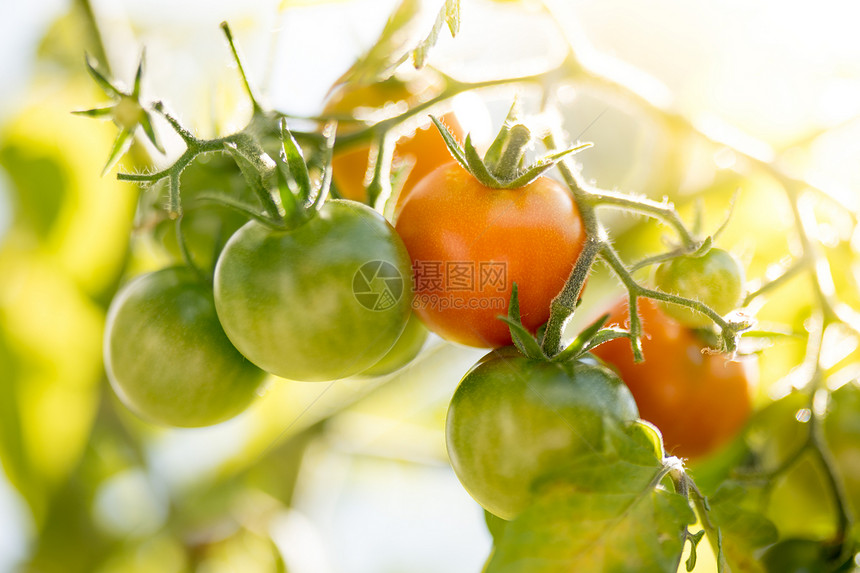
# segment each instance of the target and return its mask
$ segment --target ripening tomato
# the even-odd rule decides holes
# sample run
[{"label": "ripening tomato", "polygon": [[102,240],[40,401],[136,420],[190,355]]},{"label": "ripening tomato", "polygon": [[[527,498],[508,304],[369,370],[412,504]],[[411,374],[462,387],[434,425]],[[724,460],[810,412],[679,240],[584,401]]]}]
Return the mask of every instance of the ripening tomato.
[{"label": "ripening tomato", "polygon": [[144,418],[167,425],[186,427],[210,425],[235,416],[249,405],[264,378],[264,373],[246,359],[231,345],[216,316],[212,290],[187,267],[165,269],[139,277],[123,288],[114,299],[108,313],[104,346],[105,364],[109,381],[123,404]]},{"label": "ripening tomato", "polygon": [[461,381],[450,402],[446,423],[446,443],[452,467],[464,487],[479,504],[494,515],[511,520],[533,501],[537,480],[564,476],[565,470],[583,456],[601,451],[607,424],[632,425],[638,418],[636,405],[628,389],[611,370],[595,361],[550,362],[530,359],[509,347],[491,352],[468,372]]},{"label": "ripening tomato", "polygon": [[[428,91],[433,91],[433,85],[425,85],[418,88],[397,78],[391,78],[382,82],[363,86],[345,84],[336,90],[325,105],[324,112],[330,114],[352,114],[356,108],[380,108],[388,104],[414,105],[425,99]],[[428,119],[422,123],[410,133],[404,135],[397,140],[394,152],[394,161],[412,161],[412,167],[400,193],[401,201],[418,181],[439,166],[451,160],[451,155],[437,129]],[[366,191],[370,144],[365,142],[336,152],[332,160],[333,181],[339,193],[345,198],[363,202],[367,199]],[[464,134],[453,112],[444,115],[441,119],[455,136],[462,138]],[[343,124],[338,130],[339,135],[351,132],[350,126]]]},{"label": "ripening tomato", "polygon": [[[753,360],[733,361],[727,355],[702,353],[705,347],[692,330],[666,316],[653,300],[639,299],[639,309],[644,335],[642,339],[644,361],[636,365],[627,339],[617,339],[602,344],[591,352],[616,369],[633,394],[642,417],[661,429],[667,453],[692,458],[708,454],[731,439],[742,429],[751,412],[750,386],[755,376]],[[620,302],[613,310],[608,323],[621,324],[630,320],[626,302]]]},{"label": "ripening tomato", "polygon": [[403,331],[411,312],[412,290],[408,279],[409,259],[404,246],[392,227],[381,215],[367,206],[352,201],[334,200],[325,203],[311,219],[290,230],[273,230],[255,221],[249,222],[233,235],[222,252],[216,267],[214,285],[216,310],[227,335],[240,352],[261,368],[280,377],[302,381],[335,380],[363,372],[377,363],[394,345]]},{"label": "ripening tomato", "polygon": [[[744,285],[744,269],[740,262],[729,252],[719,248],[711,248],[708,252],[700,256],[681,256],[664,262],[657,266],[653,274],[653,280],[658,289],[669,294],[673,294],[700,301],[711,308],[719,314],[724,315],[735,309],[741,304]],[[711,325],[711,318],[689,308],[667,303],[661,303],[662,310],[669,316],[690,327],[705,327]]]},{"label": "ripening tomato", "polygon": [[508,326],[496,317],[506,314],[513,284],[517,283],[522,322],[532,333],[549,318],[551,300],[561,291],[582,250],[586,237],[579,211],[563,186],[552,179],[541,177],[519,189],[495,189],[484,186],[454,161],[439,168],[420,181],[402,204],[395,226],[411,255],[416,292],[415,309],[427,327],[447,340],[471,346],[494,348],[512,344]]}]

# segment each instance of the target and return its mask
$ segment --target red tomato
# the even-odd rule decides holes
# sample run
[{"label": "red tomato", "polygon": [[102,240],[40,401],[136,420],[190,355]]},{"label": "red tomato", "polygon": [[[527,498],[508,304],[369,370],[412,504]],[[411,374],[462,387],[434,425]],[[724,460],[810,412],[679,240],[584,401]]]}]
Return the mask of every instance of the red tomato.
[{"label": "red tomato", "polygon": [[[637,403],[642,418],[654,424],[661,430],[667,453],[692,458],[708,454],[734,437],[746,423],[751,411],[750,386],[755,374],[754,362],[750,360],[733,361],[727,355],[703,353],[704,346],[692,330],[667,317],[651,299],[639,299],[639,310],[645,335],[642,339],[644,362],[635,364],[628,340],[618,339],[602,344],[591,352],[615,368],[630,389]],[[610,324],[629,324],[629,312],[625,301],[615,306],[609,320]]]},{"label": "red tomato", "polygon": [[519,189],[493,189],[484,186],[454,161],[438,168],[418,183],[401,206],[396,226],[412,258],[414,284],[416,291],[415,310],[428,328],[448,340],[475,347],[499,347],[512,344],[508,326],[496,317],[506,314],[513,284],[517,283],[523,324],[533,332],[549,318],[551,301],[562,289],[581,251],[586,237],[580,215],[569,193],[556,181],[542,177]]}]

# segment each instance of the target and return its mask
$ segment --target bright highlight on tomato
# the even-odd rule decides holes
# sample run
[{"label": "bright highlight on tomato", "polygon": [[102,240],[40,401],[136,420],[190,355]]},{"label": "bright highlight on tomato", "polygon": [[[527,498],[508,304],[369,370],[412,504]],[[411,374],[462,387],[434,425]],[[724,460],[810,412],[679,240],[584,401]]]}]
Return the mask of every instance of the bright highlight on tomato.
[{"label": "bright highlight on tomato", "polygon": [[221,254],[215,272],[215,302],[218,315],[229,338],[246,357],[261,368],[280,377],[304,381],[336,380],[362,372],[374,365],[391,349],[403,331],[411,311],[412,292],[410,283],[408,254],[394,230],[380,214],[361,204],[350,201],[327,201],[310,220],[291,230],[274,230],[252,221],[233,235]]},{"label": "bright highlight on tomato", "polygon": [[466,490],[485,510],[505,519],[512,519],[531,503],[537,481],[561,476],[583,455],[600,451],[605,424],[632,422],[638,418],[636,405],[627,387],[609,368],[582,361],[553,363],[526,358],[513,349],[507,348],[489,354],[465,375],[451,400],[446,423],[446,440],[452,467]]},{"label": "bright highlight on tomato", "polygon": [[104,345],[105,363],[110,383],[123,403],[143,418],[166,425],[188,427],[215,424],[237,415],[249,405],[264,378],[264,373],[241,355],[230,343],[217,318],[211,288],[205,284],[188,268],[174,267],[143,275],[125,286],[113,300],[108,314]]},{"label": "bright highlight on tomato", "polygon": [[554,180],[541,177],[519,189],[495,189],[484,186],[458,164],[453,162],[439,168],[420,181],[402,204],[395,226],[411,255],[416,293],[416,311],[427,327],[447,340],[475,347],[500,347],[512,343],[508,327],[496,317],[506,314],[513,284],[517,283],[523,325],[533,332],[549,318],[550,302],[562,289],[581,251],[586,238],[579,212],[567,191]]},{"label": "bright highlight on tomato", "polygon": [[[627,339],[617,339],[602,344],[593,350],[594,354],[616,369],[634,396],[642,418],[653,423],[662,431],[667,453],[685,457],[700,457],[713,451],[737,435],[748,419],[751,411],[750,387],[755,375],[752,360],[734,361],[725,355],[703,353],[704,345],[691,330],[666,316],[651,299],[639,299],[639,310],[645,335],[642,339],[644,362],[636,364]],[[613,309],[609,324],[624,324],[630,319],[626,302],[621,302]]]}]

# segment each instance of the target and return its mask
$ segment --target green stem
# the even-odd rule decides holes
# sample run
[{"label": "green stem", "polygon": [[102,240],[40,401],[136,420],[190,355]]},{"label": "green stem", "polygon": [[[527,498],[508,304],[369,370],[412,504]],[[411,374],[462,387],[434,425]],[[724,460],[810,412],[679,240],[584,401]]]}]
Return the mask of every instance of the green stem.
[{"label": "green stem", "polygon": [[[594,260],[604,246],[603,238],[606,234],[598,219],[594,207],[585,200],[585,193],[575,172],[562,160],[556,165],[569,188],[582,218],[586,239],[584,246],[561,292],[552,300],[550,308],[550,317],[546,328],[542,346],[545,355],[551,358],[562,351],[562,338],[564,329],[570,317],[574,314],[579,296]],[[543,139],[547,149],[558,149],[554,136],[550,134]]]},{"label": "green stem", "polygon": [[804,257],[796,260],[777,277],[763,284],[757,289],[747,294],[741,306],[747,306],[755,299],[783,285],[795,276],[800,272],[807,269],[810,261]]},{"label": "green stem", "polygon": [[588,200],[593,205],[619,208],[648,215],[661,220],[675,229],[679,236],[687,252],[695,251],[700,243],[695,240],[691,233],[684,224],[671,204],[661,203],[645,198],[627,196],[621,193],[591,188],[589,192]]}]

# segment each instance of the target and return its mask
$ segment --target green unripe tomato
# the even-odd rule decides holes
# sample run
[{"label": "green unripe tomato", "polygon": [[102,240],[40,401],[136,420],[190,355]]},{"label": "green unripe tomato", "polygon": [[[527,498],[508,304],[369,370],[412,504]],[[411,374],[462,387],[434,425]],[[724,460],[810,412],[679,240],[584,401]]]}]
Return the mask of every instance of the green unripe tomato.
[{"label": "green unripe tomato", "polygon": [[539,480],[558,475],[582,456],[601,450],[607,423],[629,424],[638,418],[637,407],[628,389],[610,369],[591,362],[552,363],[530,359],[505,349],[491,353],[469,371],[460,383],[450,403],[446,424],[446,440],[452,467],[464,487],[483,508],[502,519],[512,519],[530,504],[535,494],[533,487]]},{"label": "green unripe tomato", "polygon": [[214,285],[216,310],[227,335],[240,352],[261,368],[277,376],[297,381],[323,381],[339,379],[363,372],[374,365],[394,346],[404,329],[411,312],[411,261],[404,245],[392,227],[380,214],[366,206],[352,201],[334,200],[325,203],[313,218],[290,230],[274,230],[252,220],[233,235],[223,250],[216,266]]},{"label": "green unripe tomato", "polygon": [[392,373],[406,366],[415,359],[421,350],[428,336],[428,330],[413,312],[409,317],[405,329],[391,349],[373,366],[361,373],[362,376],[375,377]]},{"label": "green unripe tomato", "polygon": [[[700,301],[722,316],[740,306],[745,280],[744,269],[738,260],[727,251],[717,248],[712,248],[702,256],[681,256],[662,263],[656,267],[653,276],[653,282],[660,291]],[[667,315],[690,327],[705,327],[711,324],[711,320],[706,316],[689,308],[667,303],[661,303],[661,307]]]},{"label": "green unripe tomato", "polygon": [[212,290],[188,268],[175,267],[143,275],[125,286],[113,300],[107,318],[104,345],[104,357],[108,378],[116,394],[127,407],[145,419],[172,426],[193,427],[215,424],[237,415],[251,403],[265,375],[238,352],[227,338],[216,316]]}]

